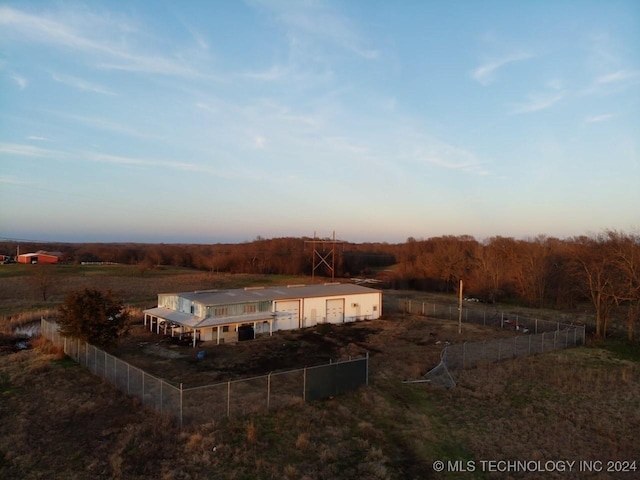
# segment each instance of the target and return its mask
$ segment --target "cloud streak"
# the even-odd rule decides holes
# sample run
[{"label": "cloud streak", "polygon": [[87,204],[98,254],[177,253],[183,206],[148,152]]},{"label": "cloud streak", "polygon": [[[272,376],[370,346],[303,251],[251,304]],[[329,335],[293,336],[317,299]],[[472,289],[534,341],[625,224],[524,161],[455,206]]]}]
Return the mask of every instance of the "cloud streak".
[{"label": "cloud streak", "polygon": [[67,75],[52,73],[51,75],[54,81],[64,84],[73,88],[89,92],[101,94],[105,95],[116,96],[117,94],[111,90],[107,88],[97,84],[95,84],[79,78]]},{"label": "cloud streak", "polygon": [[373,60],[378,59],[380,55],[377,50],[369,47],[369,42],[359,33],[357,28],[349,19],[334,8],[321,2],[281,2],[273,0],[255,0],[249,3],[257,5],[271,12],[289,31],[291,37],[300,36],[333,45],[367,60]]},{"label": "cloud streak", "polygon": [[586,123],[599,123],[609,121],[616,117],[616,115],[615,114],[607,113],[609,114],[605,114],[590,116],[586,117],[585,120]]},{"label": "cloud streak", "polygon": [[[102,39],[98,33],[83,33],[71,24],[65,23],[65,18],[62,14],[60,17],[26,13],[8,6],[1,6],[0,11],[0,24],[6,35],[12,34],[23,40],[61,48],[66,48],[94,56],[95,65],[101,68],[170,75],[187,76],[199,75],[198,71],[191,66],[181,61],[169,57],[137,51],[130,46],[130,42],[114,44],[110,39],[118,28],[118,25],[106,25],[111,31]],[[94,17],[88,15],[86,23],[91,24]]]},{"label": "cloud streak", "polygon": [[488,61],[479,66],[471,73],[471,77],[480,83],[484,86],[488,85],[495,81],[496,73],[500,69],[510,64],[528,59],[532,57],[532,55],[527,53],[516,53]]},{"label": "cloud streak", "polygon": [[512,114],[524,114],[538,112],[550,108],[565,98],[566,94],[564,92],[555,93],[533,94],[529,95],[527,101],[513,106]]}]

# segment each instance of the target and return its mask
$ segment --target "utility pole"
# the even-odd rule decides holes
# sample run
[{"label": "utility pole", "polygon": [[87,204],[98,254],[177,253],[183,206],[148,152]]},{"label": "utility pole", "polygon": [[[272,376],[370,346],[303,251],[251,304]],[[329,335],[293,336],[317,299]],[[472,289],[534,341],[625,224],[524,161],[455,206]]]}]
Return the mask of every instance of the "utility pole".
[{"label": "utility pole", "polygon": [[463,281],[461,278],[459,285],[459,306],[458,311],[459,309],[458,330],[458,334],[461,334],[462,326],[462,319],[463,297]]}]

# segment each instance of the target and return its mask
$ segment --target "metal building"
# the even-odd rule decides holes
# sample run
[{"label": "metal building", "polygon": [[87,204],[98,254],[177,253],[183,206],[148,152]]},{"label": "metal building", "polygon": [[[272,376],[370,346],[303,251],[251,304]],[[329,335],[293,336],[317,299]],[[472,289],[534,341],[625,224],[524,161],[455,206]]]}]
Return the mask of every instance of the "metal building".
[{"label": "metal building", "polygon": [[267,287],[252,287],[230,290],[208,290],[191,292],[158,294],[158,307],[144,311],[144,321],[150,330],[175,336],[188,336],[195,347],[196,341],[214,341],[218,343],[252,339],[261,334],[271,334],[275,331],[305,328],[324,323],[336,324],[368,319],[380,318],[382,306],[382,291],[353,284],[329,283],[320,285],[298,285]]}]

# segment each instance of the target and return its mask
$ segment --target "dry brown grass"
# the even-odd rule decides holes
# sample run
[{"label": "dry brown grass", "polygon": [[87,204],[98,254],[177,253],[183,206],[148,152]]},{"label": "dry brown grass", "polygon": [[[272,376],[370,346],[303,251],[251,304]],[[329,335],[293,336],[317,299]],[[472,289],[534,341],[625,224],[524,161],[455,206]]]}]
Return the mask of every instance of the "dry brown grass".
[{"label": "dry brown grass", "polygon": [[[494,475],[435,474],[431,467],[434,459],[469,460],[492,459],[539,460],[562,459],[593,460],[640,459],[637,433],[640,429],[640,364],[599,348],[582,348],[518,359],[463,372],[455,389],[446,390],[431,384],[401,384],[404,378],[415,378],[437,363],[441,347],[434,342],[475,340],[484,335],[511,335],[507,332],[491,332],[469,325],[458,338],[455,323],[402,315],[352,326],[369,330],[365,336],[340,343],[338,337],[326,337],[338,354],[369,350],[371,354],[371,386],[331,400],[293,404],[289,408],[243,418],[212,422],[179,430],[171,422],[150,411],[44,345],[33,350],[0,356],[0,478],[40,479],[45,478],[90,479],[94,478],[149,479],[265,478],[332,479],[505,478]],[[604,473],[598,479],[635,478]],[[582,478],[566,474],[559,478]],[[525,478],[554,478],[530,475]]]}]

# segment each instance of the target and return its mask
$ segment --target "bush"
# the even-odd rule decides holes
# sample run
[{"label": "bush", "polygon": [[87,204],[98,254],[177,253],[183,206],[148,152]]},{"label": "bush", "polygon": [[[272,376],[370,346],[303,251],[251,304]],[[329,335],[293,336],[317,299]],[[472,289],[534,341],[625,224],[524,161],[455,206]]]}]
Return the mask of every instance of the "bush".
[{"label": "bush", "polygon": [[120,300],[115,299],[110,291],[104,292],[88,288],[83,291],[69,294],[59,308],[58,324],[62,335],[78,338],[100,347],[107,347],[115,344],[128,333],[130,313],[125,308]]}]

